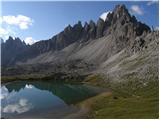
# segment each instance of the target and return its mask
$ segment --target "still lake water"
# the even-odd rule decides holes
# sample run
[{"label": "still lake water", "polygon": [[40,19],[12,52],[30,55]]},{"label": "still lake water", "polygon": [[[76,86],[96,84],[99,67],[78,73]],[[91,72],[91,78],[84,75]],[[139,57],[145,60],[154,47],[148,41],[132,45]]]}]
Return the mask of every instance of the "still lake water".
[{"label": "still lake water", "polygon": [[82,85],[60,84],[49,82],[35,81],[37,82],[15,82],[9,83],[5,85],[2,85],[0,89],[1,91],[1,117],[6,118],[62,118],[67,115],[72,113],[78,111],[78,108],[73,105],[79,102],[97,94],[98,88],[86,85]]}]

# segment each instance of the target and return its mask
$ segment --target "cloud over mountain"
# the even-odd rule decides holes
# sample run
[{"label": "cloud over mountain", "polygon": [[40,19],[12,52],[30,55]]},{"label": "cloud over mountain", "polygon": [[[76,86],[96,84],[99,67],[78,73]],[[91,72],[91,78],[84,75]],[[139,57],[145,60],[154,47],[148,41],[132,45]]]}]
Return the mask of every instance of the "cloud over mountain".
[{"label": "cloud over mountain", "polygon": [[25,30],[23,29],[28,29],[30,25],[31,26],[33,22],[33,20],[31,18],[23,15],[18,15],[16,16],[10,15],[6,16],[2,16],[0,19],[0,23],[6,23],[6,24],[18,26],[20,29]]},{"label": "cloud over mountain", "polygon": [[144,12],[143,11],[138,5],[132,5],[131,8],[131,12],[138,15],[143,15]]},{"label": "cloud over mountain", "polygon": [[12,37],[16,36],[16,30],[12,30],[14,29],[9,26],[6,27],[0,27],[0,37],[4,39],[5,40],[9,38],[9,36],[13,36]]},{"label": "cloud over mountain", "polygon": [[24,41],[26,42],[24,43],[31,45],[37,41],[35,40],[31,37],[26,37]]},{"label": "cloud over mountain", "polygon": [[108,11],[103,13],[100,15],[101,16],[99,17],[105,21],[107,17],[108,14],[112,12],[110,11]]}]

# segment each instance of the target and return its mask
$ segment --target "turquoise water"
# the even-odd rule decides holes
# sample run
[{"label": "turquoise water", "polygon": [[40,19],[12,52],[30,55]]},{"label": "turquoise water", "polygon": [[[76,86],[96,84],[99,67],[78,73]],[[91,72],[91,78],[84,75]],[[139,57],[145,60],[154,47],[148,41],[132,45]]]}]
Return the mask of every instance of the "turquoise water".
[{"label": "turquoise water", "polygon": [[2,117],[7,118],[60,118],[74,112],[78,111],[78,108],[73,105],[81,101],[97,94],[97,90],[95,87],[83,85],[60,84],[58,84],[50,82],[42,82],[38,81],[36,82],[14,82],[4,85],[1,86],[1,113]]}]

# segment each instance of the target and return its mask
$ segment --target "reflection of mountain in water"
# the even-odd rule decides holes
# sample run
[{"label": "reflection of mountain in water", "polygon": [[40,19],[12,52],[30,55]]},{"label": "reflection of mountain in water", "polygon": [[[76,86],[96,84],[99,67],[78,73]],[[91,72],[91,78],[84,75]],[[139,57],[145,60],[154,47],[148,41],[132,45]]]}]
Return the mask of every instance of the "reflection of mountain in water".
[{"label": "reflection of mountain in water", "polygon": [[73,104],[79,101],[81,101],[89,97],[93,96],[97,94],[96,90],[94,89],[97,89],[89,86],[79,85],[60,84],[58,84],[46,82],[17,82],[13,84],[10,84],[6,85],[6,87],[10,93],[13,90],[18,91],[25,88],[26,84],[30,84],[41,90],[46,90],[52,92],[52,94],[56,95],[57,96],[63,100],[68,104]]},{"label": "reflection of mountain in water", "polygon": [[13,83],[5,85],[8,90],[9,93],[13,91],[13,90],[17,92],[21,89],[24,89],[26,84],[25,82],[13,82]]}]

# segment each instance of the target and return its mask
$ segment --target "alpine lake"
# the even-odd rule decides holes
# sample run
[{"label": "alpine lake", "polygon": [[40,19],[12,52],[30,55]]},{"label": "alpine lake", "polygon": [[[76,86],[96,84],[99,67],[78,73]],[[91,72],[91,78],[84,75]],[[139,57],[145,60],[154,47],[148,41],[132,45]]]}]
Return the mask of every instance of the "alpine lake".
[{"label": "alpine lake", "polygon": [[39,81],[34,81],[30,82],[24,81],[14,81],[16,82],[11,82],[4,84],[2,84],[0,89],[1,91],[1,118],[65,118],[66,116],[76,112],[80,110],[79,109],[76,105],[78,103],[86,99],[96,95],[102,91],[98,88],[93,86],[82,84],[77,84],[59,83]]}]

